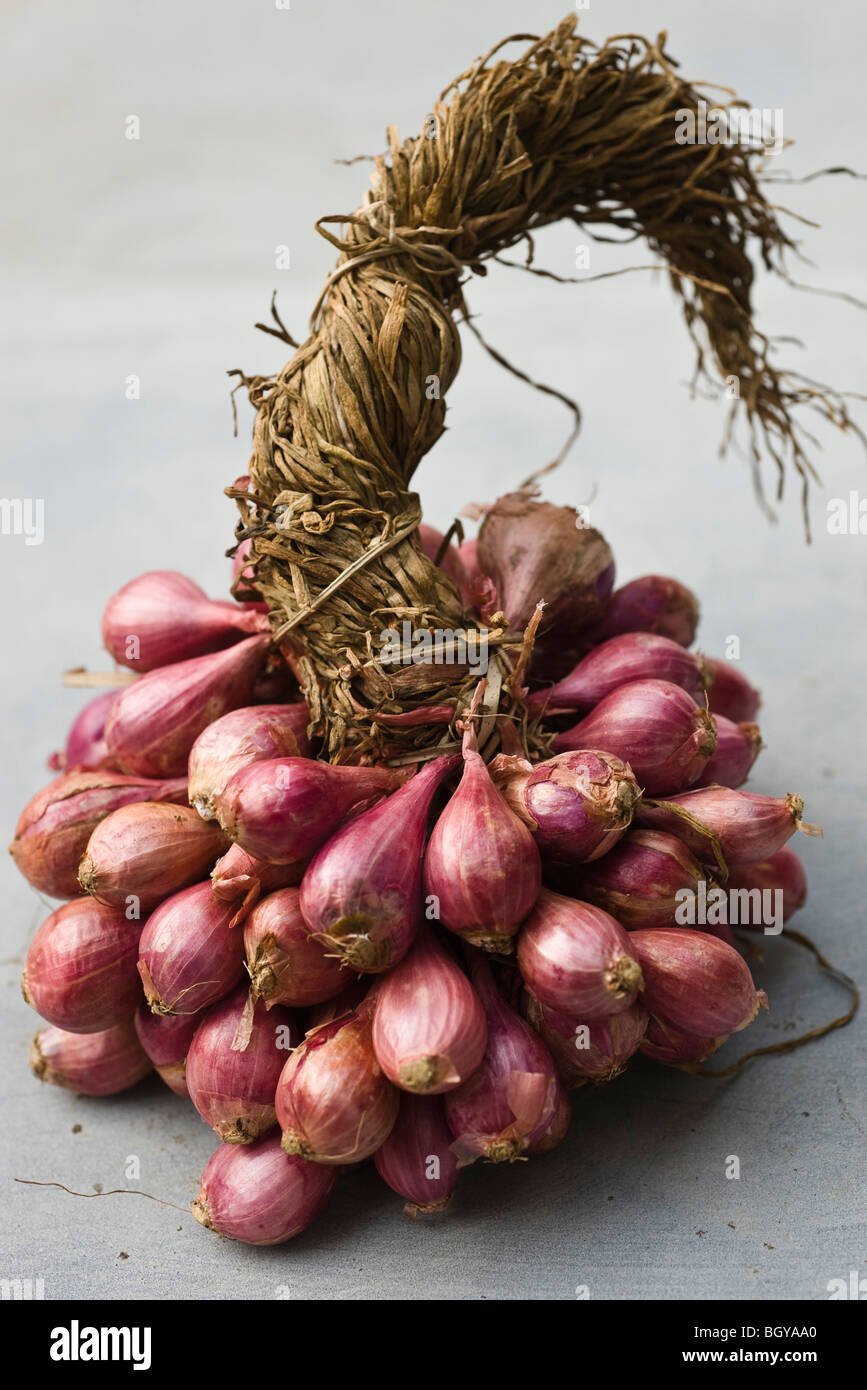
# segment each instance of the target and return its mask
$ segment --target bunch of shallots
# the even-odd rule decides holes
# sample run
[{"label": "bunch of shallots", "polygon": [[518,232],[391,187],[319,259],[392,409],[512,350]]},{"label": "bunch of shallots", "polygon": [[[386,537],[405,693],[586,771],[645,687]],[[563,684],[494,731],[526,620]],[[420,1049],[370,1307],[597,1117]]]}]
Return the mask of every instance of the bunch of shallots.
[{"label": "bunch of shallots", "polygon": [[36,932],[27,956],[23,995],[47,1023],[33,1043],[32,1066],[41,1078],[90,1096],[123,1091],[154,1069],[176,1095],[188,1097],[221,1142],[207,1166],[192,1211],[210,1229],[255,1245],[282,1242],[306,1227],[324,1205],[340,1172],[370,1159],[412,1215],[442,1210],[466,1164],[542,1155],[564,1138],[570,1119],[569,1089],[614,1079],[637,1053],[670,1066],[696,1066],[768,1007],[732,937],[733,924],[774,934],[806,898],[805,873],[786,841],[804,825],[800,798],[741,791],[760,748],[757,693],[734,665],[691,652],[699,611],[693,595],[675,580],[648,575],[615,590],[613,558],[602,536],[579,525],[575,513],[515,493],[487,510],[478,540],[456,548],[426,526],[419,541],[453,579],[479,624],[499,612],[518,638],[544,599],[533,655],[513,699],[500,749],[479,747],[485,684],[467,709],[454,709],[447,752],[411,767],[321,761],[306,706],[282,656],[275,654],[251,570],[244,570],[246,603],[210,601],[190,580],[167,571],[141,576],[109,601],[102,626],[111,657],[134,673],[128,685],[98,697],[75,722],[53,780],[23,811],[11,850],[21,871],[39,891],[64,900]]}]

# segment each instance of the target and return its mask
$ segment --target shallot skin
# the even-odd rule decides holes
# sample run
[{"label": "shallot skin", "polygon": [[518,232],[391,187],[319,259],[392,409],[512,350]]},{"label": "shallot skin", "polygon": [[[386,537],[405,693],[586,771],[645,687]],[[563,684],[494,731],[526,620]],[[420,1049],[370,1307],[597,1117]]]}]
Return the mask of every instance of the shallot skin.
[{"label": "shallot skin", "polygon": [[474,988],[459,966],[435,940],[429,929],[422,929],[408,956],[385,976],[377,993],[373,1029],[373,1044],[377,1059],[391,1082],[403,1090],[435,1095],[458,1087],[481,1064],[487,1040],[486,1016]]},{"label": "shallot skin", "polygon": [[433,796],[444,778],[455,768],[457,758],[443,756],[426,765],[411,781],[378,805],[356,817],[335,834],[314,857],[302,881],[300,903],[309,931],[334,951],[355,971],[377,974],[398,963],[407,954],[421,920],[422,900],[422,868],[427,818]]},{"label": "shallot skin", "polygon": [[690,1069],[710,1056],[729,1038],[727,1034],[716,1037],[703,1037],[688,1033],[656,1018],[650,1017],[645,1035],[640,1044],[641,1053],[651,1059],[664,1065]]},{"label": "shallot skin", "polygon": [[243,1047],[236,1046],[247,1004],[248,991],[243,986],[212,1007],[197,1029],[186,1058],[186,1082],[190,1097],[198,1112],[224,1143],[249,1144],[263,1137],[276,1123],[274,1096],[287,1053],[299,1043],[301,1037],[290,1011],[278,1007],[269,1014],[260,1001],[253,1002],[246,1024]]},{"label": "shallot skin", "polygon": [[34,887],[52,897],[71,898],[80,892],[77,876],[79,865],[93,831],[104,818],[123,806],[144,801],[187,803],[187,781],[185,776],[164,781],[127,775],[111,770],[90,771],[73,769],[60,776],[32,798],[20,816],[10,851],[18,869]]},{"label": "shallot skin", "polygon": [[653,830],[631,829],[627,835],[604,857],[584,866],[562,871],[553,878],[553,886],[568,896],[587,900],[608,912],[626,929],[676,926],[675,916],[680,900],[677,895],[685,890],[695,892],[700,881],[706,880],[706,871],[685,844],[675,835]]},{"label": "shallot skin", "polygon": [[74,1033],[50,1026],[39,1031],[34,1038],[30,1052],[30,1068],[39,1080],[81,1094],[95,1097],[116,1094],[135,1085],[153,1070],[151,1063],[140,1044],[130,1018],[108,1029],[92,1033]]},{"label": "shallot skin", "polygon": [[713,720],[717,735],[717,746],[696,783],[697,788],[716,784],[734,788],[740,787],[746,780],[762,748],[761,732],[758,725],[752,722],[733,723],[722,715],[715,714]]},{"label": "shallot skin", "polygon": [[239,926],[262,895],[266,896],[285,887],[298,887],[307,865],[307,860],[294,861],[287,864],[275,864],[255,858],[239,845],[235,844],[218,860],[211,874],[212,889],[216,898],[221,902],[234,905],[236,909],[231,923],[232,927]]},{"label": "shallot skin", "polygon": [[176,571],[151,571],[131,580],[110,599],[102,618],[102,634],[104,645],[117,663],[144,672],[216,651],[238,640],[242,635],[256,631],[261,624],[254,614],[233,603],[211,600],[193,580]]},{"label": "shallot skin", "polygon": [[670,796],[654,807],[644,805],[636,816],[640,825],[665,831],[680,837],[701,862],[713,866],[715,858],[712,838],[687,822],[674,808],[682,808],[715,836],[728,867],[738,867],[763,861],[779,851],[797,830],[809,835],[822,836],[821,828],[802,821],[804,805],[801,797],[788,792],[785,798],[776,798],[713,785]]},{"label": "shallot skin", "polygon": [[630,582],[614,591],[602,619],[594,627],[585,629],[577,635],[594,645],[624,633],[643,631],[664,636],[688,648],[695,638],[700,615],[698,600],[691,590],[673,578],[656,575],[646,575]]},{"label": "shallot skin", "polygon": [[528,1147],[528,1155],[536,1157],[552,1151],[565,1139],[571,1123],[572,1115],[572,1107],[565,1087],[560,1085],[557,1095],[557,1102],[555,1112],[547,1128],[542,1135],[531,1142]]},{"label": "shallot skin", "polygon": [[510,940],[533,906],[541,886],[542,870],[539,850],[528,827],[512,811],[492,781],[486,765],[476,750],[467,748],[461,782],[437,820],[424,852],[424,895],[437,899],[439,918],[443,925],[473,944],[504,953],[512,949]]},{"label": "shallot skin", "polygon": [[219,828],[203,822],[191,807],[158,803],[140,802],[119,809],[101,821],[92,834],[78,870],[79,887],[99,902],[122,910],[131,897],[136,899],[140,913],[147,914],[167,897],[200,879],[226,847],[226,840]]},{"label": "shallot skin", "polygon": [[390,769],[334,765],[297,757],[253,761],[235,773],[215,801],[218,820],[230,838],[256,857],[274,863],[289,863],[308,859],[331,837],[349,814],[394,790],[400,784],[397,774]]},{"label": "shallot skin", "polygon": [[147,999],[154,1012],[165,1014],[193,1014],[209,1006],[228,993],[240,980],[243,969],[243,943],[241,935],[231,929],[232,907],[218,903],[208,882],[195,885],[170,897],[150,916],[142,932],[139,948],[139,970]]},{"label": "shallot skin", "polygon": [[713,1038],[739,1031],[753,1021],[760,1007],[768,1008],[765,991],[756,991],[749,969],[737,950],[710,934],[685,928],[664,928],[631,933],[630,942],[644,974],[643,1001],[649,1012],[664,1022],[692,1035]]},{"label": "shallot skin", "polygon": [[662,680],[644,679],[620,686],[604,697],[584,719],[554,739],[553,746],[557,753],[587,747],[602,748],[629,763],[640,785],[649,794],[669,794],[690,786],[698,779],[716,746],[716,733],[710,715],[679,687]]},{"label": "shallot skin", "polygon": [[300,894],[296,887],[288,887],[271,894],[260,901],[247,918],[244,928],[244,943],[253,996],[262,999],[268,1009],[274,1004],[303,1008],[322,1003],[339,994],[347,983],[347,971],[319,942],[310,937],[300,907]]},{"label": "shallot skin", "polygon": [[324,1207],[332,1191],[336,1178],[333,1170],[284,1154],[277,1136],[269,1136],[250,1146],[220,1145],[205,1167],[198,1195],[190,1207],[198,1223],[219,1234],[247,1244],[265,1246],[283,1243],[306,1229]]},{"label": "shallot skin", "polygon": [[109,711],[120,692],[116,690],[108,690],[97,696],[82,709],[73,723],[68,734],[62,761],[66,769],[79,768],[87,770],[97,770],[111,765],[109,752],[104,738],[104,730]]},{"label": "shallot skin", "polygon": [[546,863],[581,864],[606,856],[627,831],[641,799],[641,791],[630,766],[617,757],[592,746],[558,754],[533,767],[523,784],[520,794],[525,813],[533,828],[534,837]]},{"label": "shallot skin", "polygon": [[229,711],[207,726],[195,741],[189,755],[189,800],[204,820],[216,817],[216,802],[233,775],[242,767],[256,761],[285,757],[310,755],[310,744],[305,731],[310,718],[306,704],[260,704]]},{"label": "shallot skin", "polygon": [[115,1026],[131,1016],[141,996],[136,971],[141,924],[118,911],[85,898],[79,898],[65,904],[50,915],[35,934],[28,951],[22,986],[25,999],[50,1023],[70,1033],[98,1033]]},{"label": "shallot skin", "polygon": [[525,1018],[539,1034],[551,1052],[562,1083],[570,1089],[589,1083],[598,1084],[610,1082],[622,1073],[642,1042],[648,1025],[649,1017],[642,1004],[636,1000],[626,1011],[592,1022],[559,1011],[543,1004],[527,990],[522,1006]]},{"label": "shallot skin", "polygon": [[374,1156],[374,1163],[379,1174],[392,1190],[405,1199],[404,1213],[414,1220],[418,1214],[434,1214],[442,1211],[450,1201],[458,1180],[459,1166],[452,1149],[452,1136],[446,1122],[442,1098],[436,1095],[418,1095],[406,1093],[401,1096],[398,1117],[391,1132]]},{"label": "shallot skin", "polygon": [[528,707],[532,715],[591,708],[618,687],[637,680],[650,679],[664,680],[684,690],[699,702],[711,680],[702,658],[671,639],[651,633],[631,632],[607,640],[590,651],[571,673],[548,689],[539,691],[529,697]]},{"label": "shallot skin", "polygon": [[[783,919],[784,923],[805,904],[807,897],[807,877],[800,858],[787,845],[765,860],[737,867],[731,872],[725,886],[729,891],[736,890],[781,892],[783,896]],[[748,920],[740,925],[748,929],[753,924]]]},{"label": "shallot skin", "polygon": [[532,500],[527,493],[519,492],[503,496],[486,511],[478,536],[477,553],[480,570],[493,581],[500,606],[513,627],[521,629],[529,622],[540,599],[546,603],[542,629],[573,629],[601,617],[613,589],[615,567],[612,552],[599,532],[580,525],[575,509]]},{"label": "shallot skin", "polygon": [[590,904],[570,899],[546,889],[540,895],[539,902],[524,926],[518,940],[518,964],[527,986],[544,1004],[587,1022],[595,1021],[630,1008],[642,986],[642,973],[632,948],[632,938],[610,914]]},{"label": "shallot skin", "polygon": [[373,1049],[371,1035],[372,1002],[367,998],[352,1015],[342,1017],[308,1034],[304,1042],[288,1057],[278,1082],[275,1104],[284,1150],[317,1164],[340,1165],[356,1163],[374,1154],[388,1136],[396,1120],[400,1095],[383,1074]]},{"label": "shallot skin", "polygon": [[223,714],[249,702],[253,684],[265,660],[270,638],[259,636],[246,639],[224,651],[179,662],[150,671],[123,690],[109,712],[104,735],[112,758],[125,772],[148,776],[176,777],[186,772],[190,749],[206,726]]},{"label": "shallot skin", "polygon": [[707,664],[713,681],[709,691],[709,703],[712,714],[723,716],[735,723],[754,721],[761,704],[761,693],[754,688],[731,661],[707,657]]},{"label": "shallot skin", "polygon": [[488,1043],[483,1061],[468,1080],[444,1097],[446,1120],[455,1139],[455,1150],[461,1167],[481,1156],[492,1162],[514,1162],[547,1134],[559,1105],[559,1083],[553,1060],[545,1045],[525,1021],[503,999],[495,985],[486,961],[477,951],[467,959],[471,978],[485,1009],[488,1027]]}]

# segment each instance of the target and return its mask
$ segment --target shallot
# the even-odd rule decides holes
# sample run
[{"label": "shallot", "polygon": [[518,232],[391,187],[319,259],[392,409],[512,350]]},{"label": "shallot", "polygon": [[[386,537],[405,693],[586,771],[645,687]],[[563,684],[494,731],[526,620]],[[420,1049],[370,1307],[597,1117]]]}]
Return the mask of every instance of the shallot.
[{"label": "shallot", "polygon": [[277,1136],[269,1136],[252,1145],[221,1145],[206,1165],[198,1194],[191,1205],[192,1213],[200,1224],[222,1235],[247,1244],[265,1246],[283,1243],[303,1231],[316,1217],[326,1204],[335,1182],[334,1171],[284,1154]]},{"label": "shallot", "polygon": [[243,1048],[233,1046],[241,1028],[248,1002],[246,989],[242,987],[210,1009],[196,1031],[186,1057],[186,1082],[190,1097],[198,1112],[224,1142],[235,1144],[249,1144],[262,1137],[276,1124],[275,1091],[287,1054],[300,1042],[300,1034],[290,1011],[277,1007],[269,1013],[261,1002],[254,1001],[245,1025]]},{"label": "shallot", "polygon": [[104,645],[117,663],[142,672],[213,652],[225,647],[243,635],[261,630],[262,620],[255,614],[234,603],[211,600],[194,581],[175,571],[155,571],[144,574],[129,582],[110,599],[102,618],[102,634]]},{"label": "shallot", "polygon": [[231,929],[232,907],[217,902],[209,881],[193,886],[171,896],[150,915],[141,935],[138,966],[147,999],[153,1011],[160,1014],[194,1014],[214,1003],[228,993],[240,980],[243,970],[243,944],[241,935]]},{"label": "shallot", "polygon": [[456,1186],[459,1172],[458,1163],[452,1149],[452,1136],[446,1122],[442,1098],[437,1095],[403,1094],[400,1099],[400,1106],[394,1127],[374,1156],[375,1167],[388,1186],[405,1199],[404,1213],[414,1219],[418,1214],[433,1214],[442,1211],[448,1204]]},{"label": "shallot", "polygon": [[153,1068],[140,1044],[130,1018],[103,1031],[87,1033],[65,1031],[55,1026],[46,1027],[36,1034],[30,1049],[30,1068],[39,1080],[88,1096],[112,1095],[130,1088],[146,1076]]},{"label": "shallot", "polygon": [[122,691],[109,712],[104,735],[112,758],[125,772],[148,776],[176,776],[186,772],[189,751],[204,728],[223,714],[249,702],[253,685],[268,652],[268,636],[249,637],[227,650],[182,661],[149,672]]},{"label": "shallot", "polygon": [[716,746],[716,734],[710,714],[695,703],[685,691],[665,681],[646,679],[620,686],[602,699],[584,719],[554,739],[553,748],[558,752],[590,747],[604,749],[629,763],[640,785],[650,794],[675,792],[693,784],[700,775]]},{"label": "shallot", "polygon": [[317,1029],[290,1055],[281,1074],[276,1093],[276,1116],[283,1132],[282,1145],[286,1153],[303,1157],[317,1164],[340,1165],[356,1163],[374,1154],[388,1137],[397,1117],[400,1093],[389,1082],[380,1067],[372,1045],[373,1000],[368,996],[353,1013]]},{"label": "shallot", "polygon": [[119,809],[101,821],[89,839],[86,852],[79,867],[78,878],[81,889],[99,902],[121,909],[133,901],[141,914],[146,915],[164,899],[201,878],[226,846],[225,836],[216,826],[203,822],[191,807],[142,801]]},{"label": "shallot", "polygon": [[328,946],[350,967],[362,972],[379,973],[398,963],[408,952],[422,916],[422,863],[429,810],[436,791],[458,762],[455,756],[441,756],[425,766],[407,784],[378,805],[356,817],[334,835],[314,857],[301,883],[301,909],[311,934]]},{"label": "shallot", "polygon": [[570,899],[545,889],[518,937],[518,966],[529,990],[545,1004],[584,1021],[593,1021],[627,1010],[634,1002],[643,984],[641,969],[633,950],[633,938],[606,912],[588,903]]},{"label": "shallot", "polygon": [[233,710],[208,725],[195,741],[190,752],[188,766],[190,803],[205,820],[215,818],[218,799],[235,772],[248,764],[265,759],[309,755],[310,746],[306,731],[310,715],[305,703],[283,705],[264,704]]},{"label": "shallot", "polygon": [[141,995],[136,970],[141,921],[87,898],[78,898],[61,906],[44,921],[29,946],[22,983],[25,1000],[50,1023],[70,1033],[97,1033],[113,1027],[131,1016]]},{"label": "shallot", "polygon": [[481,954],[474,952],[468,955],[469,973],[487,1016],[488,1040],[483,1062],[461,1086],[444,1096],[446,1120],[453,1135],[460,1167],[482,1157],[492,1162],[514,1162],[545,1136],[557,1113],[559,1102],[559,1083],[552,1057],[538,1036],[506,1002],[497,989],[488,964]]},{"label": "shallot", "polygon": [[456,1088],[482,1063],[487,1037],[485,1014],[477,994],[465,974],[427,927],[421,929],[409,954],[385,976],[377,992],[373,1029],[373,1044],[378,1062],[391,1081],[405,1091],[435,1094]]}]

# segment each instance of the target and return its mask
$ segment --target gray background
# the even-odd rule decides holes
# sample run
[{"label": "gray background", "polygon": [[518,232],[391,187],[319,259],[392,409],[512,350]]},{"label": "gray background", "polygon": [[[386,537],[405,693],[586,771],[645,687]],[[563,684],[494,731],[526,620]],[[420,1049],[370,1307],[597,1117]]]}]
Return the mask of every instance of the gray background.
[{"label": "gray background", "polygon": [[[333,256],[311,227],[317,216],[354,208],[366,184],[367,167],[332,161],[382,148],[386,123],[415,133],[444,83],[501,36],[556,23],[564,0],[418,6],[294,0],[288,13],[269,0],[7,1],[1,21],[5,235],[2,496],[45,498],[47,531],[41,547],[0,537],[6,611],[2,819],[7,837],[84,696],[60,687],[64,667],[104,665],[97,627],[106,596],[145,568],[180,567],[216,594],[225,588],[234,511],[220,490],[245,468],[250,412],[233,440],[225,370],[274,370],[284,350],[252,329],[276,286],[285,321],[299,337]],[[412,1226],[373,1172],[347,1178],[319,1224],[288,1246],[260,1252],[209,1237],[189,1216],[131,1195],[80,1201],[56,1189],[14,1186],[12,1176],[59,1181],[79,1191],[126,1186],[126,1156],[140,1156],[142,1189],[185,1207],[213,1145],[210,1130],[155,1081],[104,1103],[39,1088],[25,1066],[34,1020],[17,993],[23,951],[47,908],[6,863],[4,870],[4,1111],[2,1276],[44,1278],[46,1297],[343,1298],[572,1298],[581,1284],[596,1298],[825,1298],[828,1280],[867,1266],[863,1227],[864,1021],[792,1056],[758,1064],[732,1083],[713,1083],[642,1064],[607,1090],[577,1094],[570,1140],[543,1162],[468,1171],[450,1215],[436,1225]],[[692,352],[663,276],[647,274],[567,288],[497,268],[468,291],[484,333],[529,373],[578,396],[586,415],[579,447],[546,487],[553,500],[585,501],[596,487],[593,517],[615,547],[621,581],[651,570],[676,573],[703,597],[702,647],[717,652],[728,634],[740,636],[744,667],[763,689],[765,749],[752,784],[757,791],[801,791],[826,840],[800,843],[811,878],[811,902],[799,921],[844,968],[863,976],[865,537],[827,535],[825,500],[866,484],[858,446],[825,429],[811,549],[805,546],[793,487],[772,527],[755,506],[745,463],[716,457],[723,407],[688,396]],[[590,36],[665,28],[687,75],[733,85],[756,106],[781,107],[794,147],[776,161],[796,174],[862,157],[862,109],[855,55],[863,49],[864,13],[858,4],[594,0],[581,22]],[[484,499],[516,483],[558,449],[567,423],[563,409],[503,375],[468,338],[463,369],[450,397],[449,431],[417,475],[429,520],[444,526],[467,498]],[[805,340],[784,353],[806,372],[852,390],[864,385],[864,321],[856,308],[763,281],[756,296],[766,328]],[[863,296],[864,184],[831,178],[784,191],[786,204],[823,226],[802,229],[808,282]],[[790,946],[771,940],[759,975],[773,1008],[748,1034],[753,1046],[841,1013],[843,995]],[[572,274],[578,234],[567,225],[538,236],[538,263]],[[647,260],[642,248],[593,248],[592,272]],[[141,375],[141,401],[124,399],[127,374]],[[291,270],[274,270],[276,245],[291,247]],[[141,140],[123,138],[127,115],[141,117]],[[741,1157],[740,1181],[723,1176],[729,1154]]]}]

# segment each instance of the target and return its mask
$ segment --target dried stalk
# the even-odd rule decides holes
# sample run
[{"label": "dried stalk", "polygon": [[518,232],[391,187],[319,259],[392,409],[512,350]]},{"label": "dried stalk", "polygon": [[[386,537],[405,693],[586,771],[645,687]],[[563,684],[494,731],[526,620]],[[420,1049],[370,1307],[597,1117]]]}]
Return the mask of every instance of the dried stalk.
[{"label": "dried stalk", "polygon": [[[762,151],[742,144],[677,144],[676,112],[697,107],[700,91],[679,77],[662,33],[655,42],[625,34],[597,46],[577,34],[573,15],[511,62],[499,57],[500,44],[446,88],[425,131],[402,143],[390,127],[388,154],[376,157],[371,190],[355,214],[322,218],[316,226],[340,254],[313,312],[310,337],[275,377],[237,375],[257,410],[248,494],[239,495],[239,540],[250,536],[258,586],[270,607],[275,634],[291,655],[332,759],[427,750],[443,738],[443,723],[382,724],[372,717],[467,703],[478,675],[446,666],[413,667],[401,680],[377,662],[381,631],[408,619],[418,628],[460,629],[466,622],[455,586],[421,554],[415,535],[421,505],[409,487],[415,468],[444,431],[445,397],[461,362],[456,317],[467,317],[462,278],[525,239],[530,249],[534,229],[567,217],[586,230],[611,229],[622,239],[643,238],[668,271],[697,352],[696,379],[738,378],[739,398],[731,408],[745,424],[757,489],[763,452],[771,457],[781,483],[792,465],[806,489],[812,470],[793,408],[804,405],[845,430],[856,430],[840,394],[772,365],[770,340],[754,325],[750,306],[754,269],[749,252],[787,279],[782,253],[794,246],[759,184]],[[504,690],[517,652],[501,635],[490,658]],[[274,336],[293,343],[275,312]]]}]

